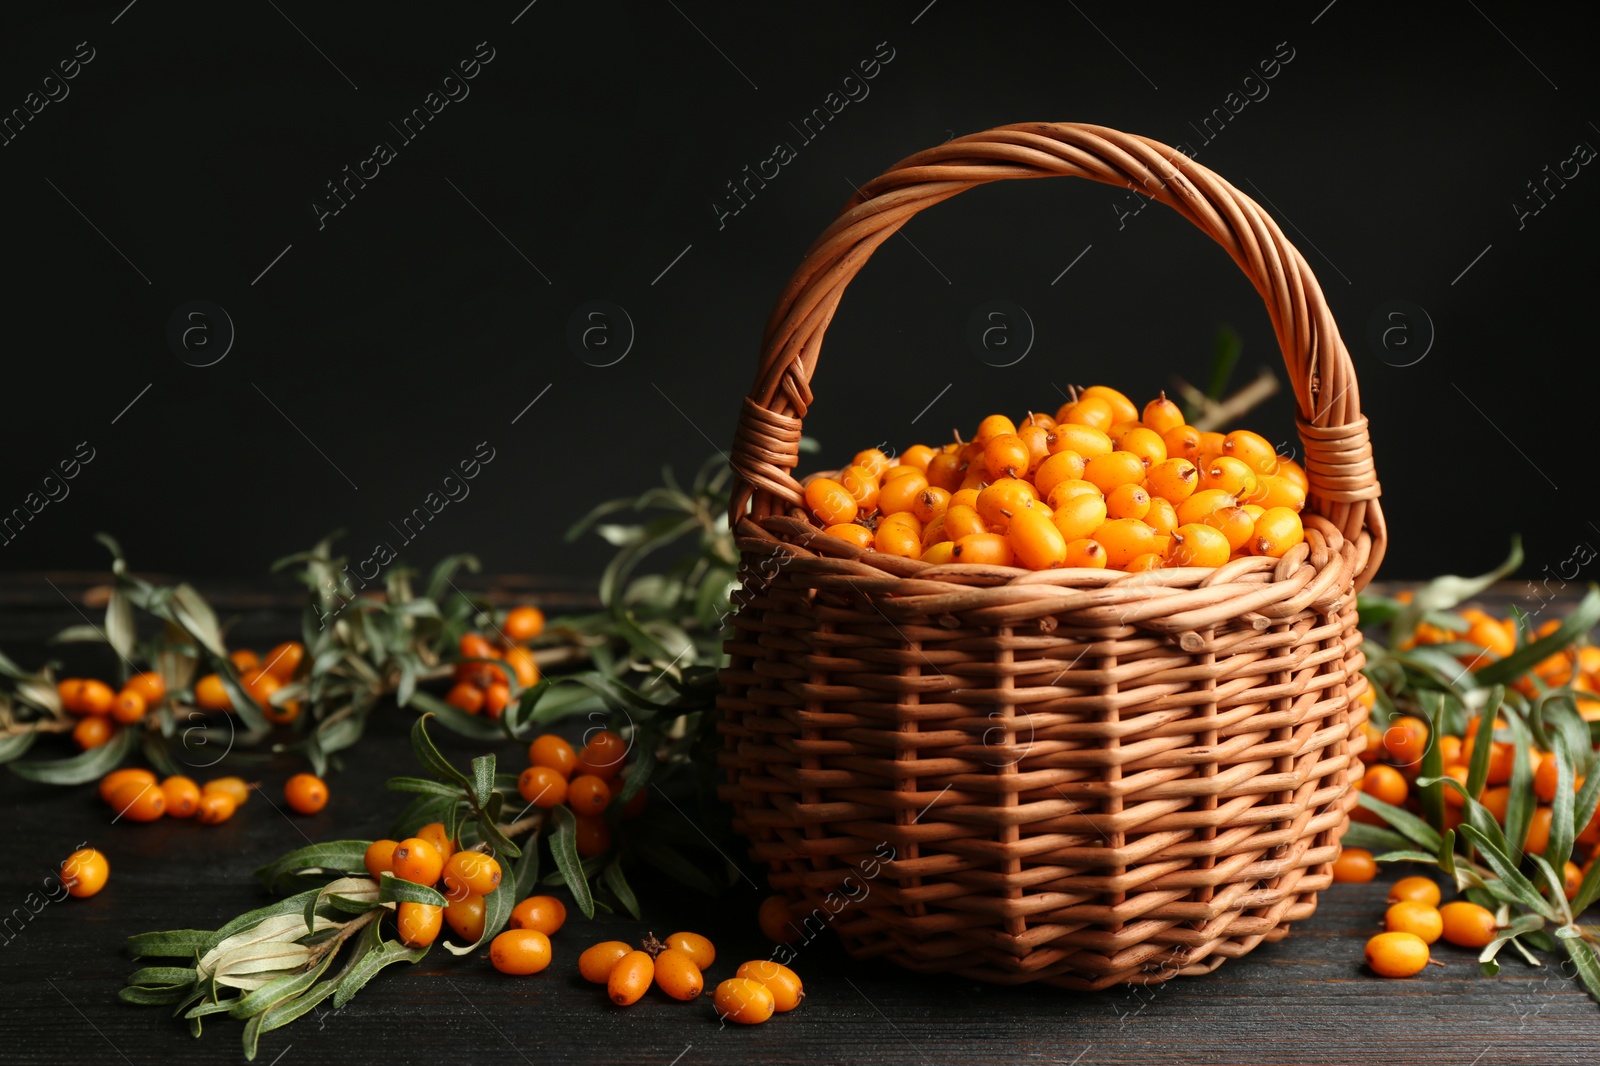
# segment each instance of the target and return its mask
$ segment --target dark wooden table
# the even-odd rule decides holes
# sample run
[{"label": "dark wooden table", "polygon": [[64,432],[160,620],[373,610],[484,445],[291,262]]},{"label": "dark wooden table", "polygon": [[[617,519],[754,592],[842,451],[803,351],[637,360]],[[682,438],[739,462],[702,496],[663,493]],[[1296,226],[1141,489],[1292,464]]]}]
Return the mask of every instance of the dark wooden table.
[{"label": "dark wooden table", "polygon": [[[706,999],[685,1005],[650,995],[630,1009],[616,1009],[576,975],[576,954],[595,941],[694,928],[713,937],[720,952],[710,978],[729,977],[739,961],[767,954],[753,917],[761,895],[747,886],[718,901],[688,896],[670,885],[636,884],[647,913],[645,922],[576,914],[555,939],[556,963],[541,976],[506,978],[482,959],[432,952],[421,964],[386,971],[341,1011],[309,1016],[263,1038],[258,1063],[469,1063],[808,1064],[854,1063],[1240,1064],[1449,1063],[1593,1064],[1600,1060],[1600,1009],[1553,963],[1537,970],[1509,957],[1499,978],[1480,977],[1472,952],[1440,944],[1434,955],[1445,964],[1402,982],[1371,977],[1361,966],[1363,940],[1378,928],[1387,884],[1397,873],[1368,886],[1334,885],[1310,922],[1211,975],[1149,988],[1086,994],[910,975],[885,964],[855,964],[826,936],[803,949],[796,964],[809,994],[801,1009],[758,1027],[721,1029]],[[240,1023],[216,1016],[198,1041],[163,1009],[124,1006],[115,995],[132,966],[121,945],[132,933],[179,927],[210,928],[269,900],[250,875],[258,865],[309,841],[383,836],[403,799],[381,789],[386,775],[411,771],[407,712],[378,711],[369,737],[332,781],[333,800],[309,819],[273,810],[283,778],[300,767],[288,760],[259,775],[272,787],[222,827],[175,821],[115,825],[90,786],[46,789],[0,773],[0,811],[13,832],[0,865],[0,920],[20,910],[0,935],[0,1061],[8,1064],[241,1062]],[[64,601],[56,608],[14,580],[0,588],[0,646],[28,664],[46,652],[38,637],[77,617]],[[50,903],[30,918],[25,901],[81,842],[103,849],[111,861],[112,880],[96,898]],[[294,631],[282,598],[208,589],[241,617],[240,633],[261,644]],[[76,599],[84,583],[62,575],[55,583]],[[446,752],[461,761],[477,749],[447,741]],[[579,593],[545,587],[545,600]],[[541,586],[508,581],[510,594]]]}]

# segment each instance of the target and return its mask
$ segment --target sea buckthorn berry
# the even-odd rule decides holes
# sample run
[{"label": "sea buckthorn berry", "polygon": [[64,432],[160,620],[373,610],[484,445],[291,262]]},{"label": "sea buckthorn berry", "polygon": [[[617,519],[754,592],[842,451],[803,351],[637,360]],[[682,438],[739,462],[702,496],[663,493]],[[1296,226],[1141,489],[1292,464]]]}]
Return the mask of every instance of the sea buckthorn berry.
[{"label": "sea buckthorn berry", "polygon": [[1270,475],[1276,473],[1279,465],[1276,449],[1264,437],[1248,430],[1236,430],[1226,435],[1222,442],[1221,451],[1248,464],[1256,473]]},{"label": "sea buckthorn berry", "polygon": [[125,688],[114,699],[110,716],[116,721],[123,724],[134,724],[145,718],[147,702],[140,692]]},{"label": "sea buckthorn berry", "polygon": [[1442,919],[1438,910],[1430,904],[1412,900],[1404,900],[1388,906],[1385,916],[1385,927],[1387,931],[1411,933],[1428,945],[1438,940],[1442,933]]},{"label": "sea buckthorn berry", "polygon": [[528,751],[528,757],[531,765],[548,767],[555,770],[564,777],[570,777],[576,767],[577,755],[571,744],[562,737],[549,733],[538,736],[530,745]]},{"label": "sea buckthorn berry", "polygon": [[500,627],[501,634],[509,641],[520,644],[536,638],[543,632],[545,624],[545,616],[537,606],[523,605],[509,611]]},{"label": "sea buckthorn berry", "polygon": [[604,812],[611,799],[611,791],[605,780],[593,775],[584,774],[574,778],[569,785],[566,802],[576,814],[589,815],[598,815]]},{"label": "sea buckthorn berry", "polygon": [[939,514],[923,526],[922,543],[923,551],[936,544],[949,541],[949,536],[945,528],[945,515]]},{"label": "sea buckthorn berry", "polygon": [[198,679],[194,686],[194,697],[197,706],[203,710],[212,711],[224,711],[232,709],[232,701],[219,674],[209,674]]},{"label": "sea buckthorn berry", "polygon": [[1365,745],[1359,756],[1362,762],[1370,765],[1378,761],[1383,753],[1382,732],[1369,720],[1361,723],[1361,730]]},{"label": "sea buckthorn berry", "polygon": [[143,699],[147,707],[157,703],[166,695],[166,685],[160,674],[152,671],[145,671],[131,676],[122,688],[124,692],[135,692]]},{"label": "sea buckthorn berry", "polygon": [[524,770],[518,780],[518,791],[522,798],[529,803],[544,809],[550,809],[566,801],[569,782],[556,770],[547,766],[533,766]]},{"label": "sea buckthorn berry", "polygon": [[363,863],[369,875],[375,879],[381,879],[382,872],[393,872],[393,854],[398,845],[397,840],[381,839],[371,843],[365,851]]},{"label": "sea buckthorn berry", "polygon": [[603,818],[584,816],[576,817],[575,838],[576,849],[580,856],[587,858],[603,854],[609,850],[611,843],[611,831]]},{"label": "sea buckthorn berry", "polygon": [[952,495],[946,490],[930,486],[917,495],[910,510],[922,523],[930,523],[946,513]]},{"label": "sea buckthorn berry", "polygon": [[620,960],[632,953],[634,949],[630,944],[620,941],[606,941],[593,945],[581,953],[579,959],[579,972],[584,979],[595,984],[606,984],[612,970]]},{"label": "sea buckthorn berry", "polygon": [[1029,471],[1034,470],[1051,455],[1049,444],[1051,433],[1050,428],[1038,425],[1022,425],[1017,434],[1027,448],[1029,456]]},{"label": "sea buckthorn berry", "polygon": [[284,792],[286,803],[297,813],[309,815],[319,812],[327,803],[329,796],[327,785],[317,776],[307,773],[301,773],[293,776],[285,783]]},{"label": "sea buckthorn berry", "polygon": [[1278,466],[1274,476],[1286,479],[1299,488],[1303,496],[1309,493],[1309,480],[1303,468],[1294,460],[1286,455],[1277,456]]},{"label": "sea buckthorn berry", "polygon": [[1081,493],[1063,500],[1054,510],[1051,520],[1065,541],[1069,542],[1090,537],[1106,523],[1109,510],[1106,500],[1097,494]]},{"label": "sea buckthorn berry", "polygon": [[901,465],[909,465],[925,472],[932,459],[937,453],[933,448],[926,445],[916,444],[906,449],[900,456]]},{"label": "sea buckthorn berry", "polygon": [[1092,534],[1092,538],[1106,549],[1108,568],[1122,570],[1136,557],[1151,552],[1164,551],[1166,546],[1150,527],[1141,521],[1132,519],[1113,519],[1106,522]]},{"label": "sea buckthorn berry", "polygon": [[955,540],[952,550],[952,560],[957,562],[1001,566],[1012,566],[1015,562],[1014,553],[1006,536],[996,533],[975,533]]},{"label": "sea buckthorn berry", "polygon": [[396,877],[419,884],[432,886],[439,880],[444,864],[438,848],[428,841],[417,836],[401,841],[394,850],[390,870]]},{"label": "sea buckthorn berry", "polygon": [[1503,658],[1513,653],[1516,649],[1514,637],[1493,619],[1483,618],[1474,621],[1465,635],[1466,641],[1486,650],[1496,658]]},{"label": "sea buckthorn berry", "polygon": [[1427,942],[1410,932],[1392,931],[1379,934],[1369,939],[1364,950],[1367,965],[1380,976],[1397,978],[1415,975],[1427,966],[1430,956]]},{"label": "sea buckthorn berry", "polygon": [[157,785],[132,782],[120,786],[112,793],[111,806],[119,819],[124,818],[133,822],[150,822],[162,817],[165,812],[166,802],[164,794]]},{"label": "sea buckthorn berry", "polygon": [[116,695],[111,688],[103,682],[95,679],[87,679],[80,682],[75,701],[76,705],[73,709],[82,714],[100,716],[109,715],[112,711]]},{"label": "sea buckthorn berry", "polygon": [[1147,552],[1134,557],[1124,568],[1128,573],[1143,572],[1161,569],[1165,566],[1164,554],[1160,552]]},{"label": "sea buckthorn berry", "polygon": [[485,902],[482,896],[470,893],[461,898],[451,900],[444,909],[444,920],[458,936],[468,943],[477,943],[482,937],[485,924]]},{"label": "sea buckthorn berry", "polygon": [[1125,394],[1114,388],[1103,385],[1093,385],[1084,389],[1079,395],[1080,400],[1087,398],[1097,398],[1105,401],[1111,409],[1114,423],[1137,420],[1140,416],[1139,408]]},{"label": "sea buckthorn berry", "polygon": [[269,651],[262,660],[261,669],[284,683],[293,679],[304,660],[305,650],[303,645],[295,641],[290,641],[279,644]]},{"label": "sea buckthorn berry", "polygon": [[785,966],[769,960],[751,960],[740,965],[735,976],[755,980],[764,985],[773,996],[775,1011],[786,1012],[795,1009],[805,997],[804,988],[797,974]]},{"label": "sea buckthorn berry", "polygon": [[758,910],[758,923],[763,935],[775,943],[784,944],[792,943],[799,939],[801,933],[794,923],[791,909],[788,901],[784,896],[774,895],[764,899]]},{"label": "sea buckthorn berry", "polygon": [[498,934],[491,943],[490,954],[491,963],[501,972],[512,975],[526,975],[541,972],[549,966],[553,954],[548,935],[533,929],[508,929]]},{"label": "sea buckthorn berry", "polygon": [[1145,477],[1145,467],[1143,461],[1131,452],[1115,451],[1089,460],[1085,466],[1084,479],[1098,487],[1102,493],[1108,494],[1120,485],[1130,483],[1137,484],[1142,483]]},{"label": "sea buckthorn berry", "polygon": [[1085,480],[1079,479],[1059,481],[1050,491],[1047,504],[1051,509],[1052,513],[1064,506],[1065,502],[1077,496],[1087,495],[1103,500],[1105,497],[1098,487]]},{"label": "sea buckthorn berry", "polygon": [[1198,468],[1186,458],[1170,458],[1152,467],[1146,477],[1146,487],[1153,495],[1163,498],[1176,505],[1181,504],[1195,492],[1199,484]]},{"label": "sea buckthorn berry", "polygon": [[1510,795],[1510,787],[1502,785],[1486,788],[1478,800],[1497,821],[1503,824],[1506,819]]},{"label": "sea buckthorn berry", "polygon": [[1106,496],[1107,517],[1114,519],[1144,519],[1151,509],[1151,497],[1145,489],[1136,484],[1128,483],[1119,486]]},{"label": "sea buckthorn berry", "polygon": [[689,1001],[699,996],[705,987],[702,971],[688,955],[676,949],[669,948],[658,953],[654,960],[654,981],[669,997],[682,1001]]},{"label": "sea buckthorn berry", "polygon": [[1344,847],[1332,866],[1332,874],[1334,882],[1347,883],[1365,883],[1373,880],[1377,872],[1377,866],[1370,851],[1362,848]]},{"label": "sea buckthorn berry", "polygon": [[1019,430],[1032,426],[1048,429],[1054,428],[1056,421],[1051,415],[1043,412],[1029,412],[1018,424]]},{"label": "sea buckthorn berry", "polygon": [[1032,507],[1036,500],[1034,487],[1021,479],[1005,478],[991,483],[980,492],[977,502],[977,512],[991,528],[1002,529],[1008,524],[1011,517],[1018,511]]},{"label": "sea buckthorn berry", "polygon": [[103,745],[111,739],[116,730],[111,721],[103,717],[86,717],[78,722],[72,731],[73,739],[80,749],[86,751]]},{"label": "sea buckthorn berry", "polygon": [[1231,550],[1226,537],[1218,530],[1202,523],[1191,523],[1177,527],[1173,532],[1167,555],[1167,564],[1176,567],[1217,567],[1227,562]]},{"label": "sea buckthorn berry", "polygon": [[923,474],[913,468],[896,467],[892,470],[907,470],[904,475],[885,480],[878,494],[878,512],[886,516],[901,512],[913,511],[918,496],[930,486]]},{"label": "sea buckthorn berry", "polygon": [[1103,569],[1107,568],[1107,554],[1104,547],[1094,540],[1087,537],[1067,542],[1063,566],[1079,568]]},{"label": "sea buckthorn berry", "polygon": [[1217,489],[1241,498],[1250,498],[1258,486],[1257,476],[1253,469],[1240,460],[1225,456],[1213,458],[1201,472],[1199,489]]},{"label": "sea buckthorn berry", "polygon": [[1155,530],[1157,534],[1163,536],[1170,535],[1178,526],[1176,509],[1171,502],[1158,496],[1152,496],[1150,508],[1143,520]]},{"label": "sea buckthorn berry", "polygon": [[446,703],[474,716],[481,711],[484,703],[484,690],[469,682],[463,681],[454,685],[444,698]]},{"label": "sea buckthorn berry", "polygon": [[1375,799],[1396,806],[1403,805],[1409,793],[1409,787],[1403,775],[1393,767],[1379,762],[1369,768],[1362,780],[1362,790]]},{"label": "sea buckthorn berry", "polygon": [[1441,898],[1441,891],[1437,883],[1428,877],[1415,875],[1400,879],[1390,889],[1387,899],[1390,904],[1409,901],[1420,903],[1432,908],[1437,908]]},{"label": "sea buckthorn berry", "polygon": [[1147,403],[1141,415],[1141,421],[1159,434],[1164,434],[1185,424],[1185,420],[1182,410],[1174,403],[1166,398],[1163,391],[1158,398]]},{"label": "sea buckthorn berry", "polygon": [[[1462,740],[1454,735],[1447,734],[1437,737],[1441,757],[1441,765],[1447,767],[1459,764],[1461,760]],[[1373,699],[1371,686],[1364,694],[1364,700]]]},{"label": "sea buckthorn berry", "polygon": [[1058,428],[1062,424],[1087,426],[1105,432],[1116,422],[1127,420],[1117,418],[1111,404],[1104,399],[1096,397],[1081,397],[1076,403],[1069,403],[1060,408],[1057,413]]},{"label": "sea buckthorn berry", "polygon": [[1306,494],[1299,486],[1281,475],[1259,475],[1257,490],[1251,494],[1249,502],[1267,509],[1278,507],[1284,507],[1297,513],[1303,510],[1306,500]]},{"label": "sea buckthorn berry", "polygon": [[923,549],[921,556],[921,561],[933,565],[943,565],[953,562],[955,558],[954,552],[955,546],[954,541],[944,540],[928,546]]},{"label": "sea buckthorn berry", "polygon": [[950,506],[965,506],[976,511],[976,503],[981,490],[973,487],[973,489],[964,489],[952,492]]},{"label": "sea buckthorn berry", "polygon": [[877,448],[870,448],[857,453],[852,460],[852,465],[862,466],[874,476],[881,476],[890,466],[890,460],[884,452]]},{"label": "sea buckthorn berry", "polygon": [[850,465],[841,470],[838,481],[855,500],[858,508],[858,513],[871,511],[877,508],[880,485],[878,476],[862,466]]},{"label": "sea buckthorn berry", "polygon": [[1421,719],[1406,714],[1393,719],[1383,735],[1384,746],[1390,759],[1400,765],[1410,765],[1420,762],[1428,744],[1429,728]]},{"label": "sea buckthorn berry", "polygon": [[837,481],[829,478],[818,478],[811,481],[805,488],[805,499],[808,506],[819,521],[825,526],[854,521],[859,509],[855,499],[845,487]]},{"label": "sea buckthorn berry", "polygon": [[500,864],[491,856],[477,851],[465,850],[456,852],[444,865],[443,876],[447,897],[453,899],[469,893],[484,896],[494,891],[501,882],[503,874]]},{"label": "sea buckthorn berry", "polygon": [[609,730],[601,730],[588,739],[577,760],[576,772],[594,775],[608,780],[620,773],[629,749],[628,743],[616,733]]},{"label": "sea buckthorn berry", "polygon": [[1254,522],[1249,513],[1240,506],[1218,508],[1207,515],[1200,521],[1220,530],[1228,540],[1231,551],[1240,551],[1250,544],[1254,526]]},{"label": "sea buckthorn berry", "polygon": [[1118,450],[1132,454],[1139,458],[1147,470],[1167,460],[1166,447],[1160,435],[1150,428],[1143,426],[1136,426],[1126,432],[1115,442]]},{"label": "sea buckthorn berry", "polygon": [[1487,946],[1497,934],[1498,929],[1494,914],[1482,906],[1464,900],[1457,900],[1445,904],[1440,908],[1443,938],[1450,943],[1469,948],[1481,948]]},{"label": "sea buckthorn berry", "polygon": [[1115,449],[1109,436],[1099,429],[1085,425],[1063,424],[1052,430],[1049,447],[1053,455],[1067,450],[1075,452],[1086,461],[1109,454]]},{"label": "sea buckthorn berry", "polygon": [[515,645],[504,652],[504,661],[511,669],[516,678],[517,684],[523,688],[531,687],[539,682],[540,674],[537,660],[533,652],[527,648]]},{"label": "sea buckthorn berry", "polygon": [[1522,850],[1529,854],[1542,854],[1548,847],[1553,817],[1552,807],[1541,806],[1534,811],[1529,823]]},{"label": "sea buckthorn berry", "polygon": [[832,525],[825,528],[824,533],[830,536],[843,540],[859,549],[866,550],[872,548],[874,537],[873,531],[864,526],[853,522]]},{"label": "sea buckthorn berry", "polygon": [[1034,510],[1025,510],[1015,515],[1009,524],[1008,537],[1017,562],[1026,568],[1037,570],[1059,567],[1065,559],[1066,540],[1051,519]]},{"label": "sea buckthorn berry", "polygon": [[1304,541],[1304,531],[1300,517],[1296,512],[1286,507],[1271,507],[1254,519],[1249,537],[1249,548],[1253,554],[1278,558]]},{"label": "sea buckthorn berry", "polygon": [[1563,895],[1569,900],[1574,899],[1581,888],[1582,882],[1585,875],[1584,870],[1575,863],[1569,860],[1564,864],[1563,873]]},{"label": "sea buckthorn berry", "polygon": [[1182,501],[1175,501],[1180,525],[1202,522],[1211,514],[1217,510],[1237,506],[1237,500],[1231,495],[1220,490],[1198,490]]},{"label": "sea buckthorn berry", "polygon": [[1071,450],[1064,450],[1051,455],[1039,465],[1033,476],[1034,484],[1039,493],[1048,498],[1055,487],[1064,482],[1082,479],[1086,461],[1079,453]]},{"label": "sea buckthorn berry", "polygon": [[75,713],[80,713],[80,698],[82,687],[84,683],[83,679],[71,678],[59,680],[56,687],[58,698],[64,710]]},{"label": "sea buckthorn berry", "polygon": [[1169,458],[1182,458],[1192,462],[1199,457],[1200,451],[1201,431],[1190,425],[1184,424],[1168,430],[1162,434]]},{"label": "sea buckthorn berry", "polygon": [[456,842],[450,838],[443,823],[439,822],[429,823],[418,829],[415,835],[433,845],[438,852],[442,862],[448,861],[457,849]]},{"label": "sea buckthorn berry", "polygon": [[708,968],[713,964],[716,954],[713,943],[703,935],[691,932],[677,932],[664,939],[666,947],[681,952],[703,970]]},{"label": "sea buckthorn berry", "polygon": [[110,772],[102,778],[98,786],[99,796],[109,805],[112,800],[112,794],[121,786],[129,783],[156,786],[158,782],[156,776],[150,771],[140,768],[124,768]]},{"label": "sea buckthorn berry", "polygon": [[61,880],[70,895],[76,898],[87,898],[95,895],[103,889],[109,878],[109,862],[102,853],[92,847],[75,851],[61,863]]},{"label": "sea buckthorn berry", "polygon": [[225,776],[207,781],[202,787],[202,792],[219,792],[228,796],[234,803],[236,807],[243,806],[248,799],[252,787],[241,778],[236,776]]},{"label": "sea buckthorn berry", "polygon": [[[1503,785],[1511,779],[1515,758],[1515,750],[1512,745],[1492,740],[1486,782],[1490,785]],[[1462,762],[1470,767],[1477,738],[1470,735],[1463,745]]]},{"label": "sea buckthorn berry", "polygon": [[[875,551],[885,554],[911,559],[921,558],[922,550],[921,534],[919,529],[906,523],[882,521],[873,536],[872,546]],[[908,512],[896,512],[907,514],[907,518],[915,518]]]},{"label": "sea buckthorn berry", "polygon": [[492,719],[500,719],[511,700],[509,685],[497,682],[488,686],[484,693],[484,698],[482,707],[483,713]]},{"label": "sea buckthorn berry", "polygon": [[238,673],[242,674],[260,669],[261,663],[259,655],[251,649],[235,649],[229,653],[228,658]]},{"label": "sea buckthorn berry", "polygon": [[400,940],[408,947],[426,947],[434,942],[442,928],[443,910],[440,906],[403,901],[398,904],[396,920]]},{"label": "sea buckthorn berry", "polygon": [[957,452],[942,452],[931,460],[925,472],[930,484],[954,492],[959,488],[963,481],[969,464]]},{"label": "sea buckthorn berry", "polygon": [[984,465],[987,475],[991,480],[1020,477],[1026,474],[1031,464],[1031,454],[1026,443],[1017,434],[999,434],[988,441],[984,448]]},{"label": "sea buckthorn berry", "polygon": [[161,782],[160,786],[166,802],[166,816],[177,818],[188,818],[193,816],[198,809],[201,793],[199,786],[190,778],[183,776],[170,776]]},{"label": "sea buckthorn berry", "polygon": [[529,897],[519,902],[512,910],[509,921],[512,928],[533,929],[550,936],[558,932],[565,922],[568,913],[562,901],[553,896],[544,895]]},{"label": "sea buckthorn berry", "polygon": [[495,651],[489,640],[480,634],[468,632],[462,635],[458,643],[459,656],[463,659],[491,659],[495,657]]},{"label": "sea buckthorn berry", "polygon": [[1218,455],[1227,454],[1225,450],[1225,434],[1217,431],[1200,431],[1198,446],[1201,454],[1207,454]]},{"label": "sea buckthorn berry", "polygon": [[209,825],[222,823],[230,819],[237,809],[237,804],[229,793],[203,790],[194,816],[200,823]]},{"label": "sea buckthorn berry", "polygon": [[720,1018],[742,1024],[760,1024],[770,1019],[775,1009],[775,998],[766,985],[755,979],[735,977],[723,981],[716,988],[713,999],[714,1006]]},{"label": "sea buckthorn berry", "polygon": [[986,446],[989,441],[997,436],[1008,434],[1015,435],[1017,428],[1014,422],[1004,415],[993,414],[984,418],[979,424],[972,442],[980,447]]},{"label": "sea buckthorn berry", "polygon": [[944,531],[951,541],[959,541],[962,537],[976,533],[984,533],[988,531],[987,524],[973,507],[952,502],[944,517]]},{"label": "sea buckthorn berry", "polygon": [[607,978],[608,993],[612,1001],[622,1006],[628,1006],[638,1001],[650,987],[654,976],[654,962],[650,955],[643,951],[634,950],[619,958],[611,969]]}]

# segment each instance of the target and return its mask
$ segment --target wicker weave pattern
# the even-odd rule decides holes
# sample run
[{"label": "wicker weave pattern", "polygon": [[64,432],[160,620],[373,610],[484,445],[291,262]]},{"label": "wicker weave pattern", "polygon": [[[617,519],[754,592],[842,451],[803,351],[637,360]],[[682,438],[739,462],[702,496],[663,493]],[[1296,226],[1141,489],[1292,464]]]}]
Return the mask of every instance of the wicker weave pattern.
[{"label": "wicker weave pattern", "polygon": [[[1081,989],[1205,972],[1312,914],[1353,804],[1364,713],[1354,594],[1374,573],[1386,542],[1367,432],[1348,355],[1308,265],[1254,202],[1166,145],[1098,127],[1029,123],[962,138],[907,159],[867,186],[808,252],[770,319],[760,372],[742,413],[733,460],[741,485],[732,509],[744,563],[722,700],[726,799],[773,882],[857,955],[1004,983],[1040,980]],[[1189,218],[1225,247],[1265,299],[1294,383],[1310,483],[1305,542],[1282,559],[1248,558],[1217,568],[1123,573],[929,564],[861,551],[820,533],[800,507],[803,489],[793,474],[820,339],[848,282],[876,248],[920,209],[990,180],[1069,175],[1143,189]]]}]

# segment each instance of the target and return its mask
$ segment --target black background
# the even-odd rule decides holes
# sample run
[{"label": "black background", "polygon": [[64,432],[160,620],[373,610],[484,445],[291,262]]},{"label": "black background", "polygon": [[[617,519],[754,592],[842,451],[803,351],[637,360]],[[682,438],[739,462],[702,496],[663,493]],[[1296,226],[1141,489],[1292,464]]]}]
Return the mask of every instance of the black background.
[{"label": "black background", "polygon": [[[209,576],[250,576],[336,527],[360,559],[453,470],[486,440],[495,458],[403,553],[416,564],[470,549],[493,571],[597,573],[605,545],[563,546],[563,529],[597,499],[648,487],[664,461],[686,471],[729,441],[768,310],[801,253],[859,184],[901,157],[955,135],[1024,119],[1087,120],[1179,143],[1269,208],[1318,272],[1359,370],[1394,540],[1386,578],[1488,569],[1520,530],[1533,575],[1600,537],[1582,476],[1592,448],[1591,252],[1600,184],[1587,167],[1518,228],[1525,183],[1599,140],[1590,35],[1559,7],[1520,11],[1502,3],[1249,5],[1169,15],[1131,5],[828,4],[586,3],[219,5],[146,0],[5,12],[0,108],[9,113],[85,40],[95,57],[0,153],[7,320],[0,513],[19,506],[86,440],[95,457],[0,553],[7,570],[100,568],[94,530],[116,533],[137,568]],[[807,431],[823,443],[822,465],[884,438],[901,446],[973,424],[987,410],[1053,409],[1067,383],[1114,383],[1142,400],[1178,375],[1203,379],[1217,328],[1230,323],[1245,339],[1239,382],[1278,359],[1264,309],[1222,253],[1160,206],[1119,221],[1118,191],[1085,183],[1019,182],[986,188],[916,219],[855,282],[830,332]],[[1038,333],[1029,356],[1010,368],[985,365],[964,342],[972,311],[994,298],[1025,307]],[[169,316],[192,299],[225,307],[238,334],[225,360],[201,369],[182,362],[165,340]],[[573,310],[594,299],[625,307],[637,337],[621,363],[588,366],[566,342]],[[390,130],[481,43],[495,57],[411,144]],[[398,155],[320,230],[311,203],[383,139]],[[1366,340],[1372,316],[1397,299],[1423,308],[1436,334],[1422,361],[1429,326],[1411,321],[1412,348],[1381,359]],[[782,140],[798,157],[721,228],[713,204]],[[791,130],[869,57],[894,56],[810,144]],[[1208,144],[1195,128],[1267,59],[1294,56]],[[1279,441],[1293,438],[1288,390],[1247,420]]]}]

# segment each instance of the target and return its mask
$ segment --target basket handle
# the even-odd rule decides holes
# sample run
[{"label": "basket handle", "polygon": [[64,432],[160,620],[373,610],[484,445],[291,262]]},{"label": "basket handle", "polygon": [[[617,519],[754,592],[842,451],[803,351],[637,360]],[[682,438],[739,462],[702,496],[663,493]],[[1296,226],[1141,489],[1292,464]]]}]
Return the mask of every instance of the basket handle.
[{"label": "basket handle", "polygon": [[1298,429],[1306,454],[1309,510],[1329,520],[1348,539],[1370,538],[1356,589],[1364,587],[1380,564],[1387,540],[1367,427],[1352,363],[1313,271],[1275,223],[1255,202],[1205,167],[1161,142],[1097,126],[1075,123],[1025,123],[965,136],[909,157],[865,185],[809,249],[776,304],[765,330],[759,374],[741,409],[731,460],[736,478],[729,514],[734,524],[748,511],[756,520],[803,506],[803,489],[792,473],[798,462],[802,420],[812,401],[810,384],[825,331],[848,284],[877,248],[918,212],[973,187],[997,180],[1073,176],[1140,191],[1178,211],[1224,248],[1257,289],[1268,310],[1295,393]]}]

